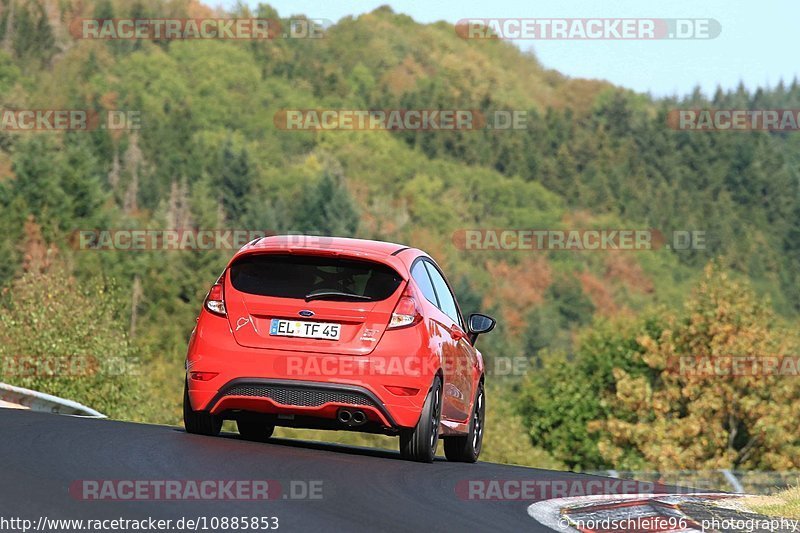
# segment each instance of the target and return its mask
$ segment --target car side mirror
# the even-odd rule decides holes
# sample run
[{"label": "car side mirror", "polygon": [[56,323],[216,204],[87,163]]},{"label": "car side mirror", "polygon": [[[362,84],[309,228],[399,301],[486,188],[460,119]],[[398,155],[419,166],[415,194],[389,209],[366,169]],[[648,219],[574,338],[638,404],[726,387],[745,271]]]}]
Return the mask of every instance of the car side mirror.
[{"label": "car side mirror", "polygon": [[492,331],[496,325],[496,320],[489,316],[477,313],[469,315],[468,322],[468,327],[470,336],[470,340],[474,343],[478,335]]}]

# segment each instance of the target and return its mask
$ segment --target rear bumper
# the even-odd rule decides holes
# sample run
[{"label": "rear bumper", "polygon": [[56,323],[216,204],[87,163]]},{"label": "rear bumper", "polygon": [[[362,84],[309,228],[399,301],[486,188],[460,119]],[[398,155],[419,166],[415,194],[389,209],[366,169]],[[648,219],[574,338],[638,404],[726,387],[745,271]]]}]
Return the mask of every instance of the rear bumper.
[{"label": "rear bumper", "polygon": [[[347,407],[364,411],[370,423],[366,426],[394,431],[416,426],[439,362],[425,349],[421,332],[411,328],[391,332],[391,339],[385,336],[369,356],[346,356],[242,347],[233,340],[227,320],[203,312],[189,346],[187,361],[189,399],[193,408],[234,419],[238,411],[265,413],[283,420],[297,420],[300,428],[303,420],[334,421],[340,408]],[[191,379],[191,372],[205,372],[217,374],[213,379],[202,381]],[[396,386],[417,392],[410,395],[396,394]],[[401,347],[405,355],[400,355],[393,347]]]},{"label": "rear bumper", "polygon": [[374,415],[371,419],[378,418],[382,425],[388,428],[396,428],[400,427],[382,401],[366,388],[360,386],[295,380],[283,380],[256,378],[238,378],[229,382],[220,389],[207,405],[207,409],[215,414],[241,409],[243,405],[249,405],[254,408],[243,410],[262,412],[267,414],[312,416],[317,415],[321,418],[333,418],[338,408],[346,406],[360,409]]}]

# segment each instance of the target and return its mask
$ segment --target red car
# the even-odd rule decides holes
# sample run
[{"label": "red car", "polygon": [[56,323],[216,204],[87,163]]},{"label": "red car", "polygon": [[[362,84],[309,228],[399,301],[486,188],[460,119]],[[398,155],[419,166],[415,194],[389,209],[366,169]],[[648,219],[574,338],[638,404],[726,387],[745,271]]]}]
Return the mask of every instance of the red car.
[{"label": "red car", "polygon": [[218,435],[224,419],[235,420],[243,438],[266,441],[276,426],[352,430],[400,436],[401,456],[415,461],[432,462],[441,437],[447,459],[453,461],[476,462],[481,449],[485,415],[484,362],[474,343],[478,335],[493,330],[496,320],[477,313],[464,320],[450,286],[432,257],[417,249],[386,242],[296,235],[269,237],[255,240],[238,251],[208,293],[189,344],[184,405],[184,425],[189,434]]}]

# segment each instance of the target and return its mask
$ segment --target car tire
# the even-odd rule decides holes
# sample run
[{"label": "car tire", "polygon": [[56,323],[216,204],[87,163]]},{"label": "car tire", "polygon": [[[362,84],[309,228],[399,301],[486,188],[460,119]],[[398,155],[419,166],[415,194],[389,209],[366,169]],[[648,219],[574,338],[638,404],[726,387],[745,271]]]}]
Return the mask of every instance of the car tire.
[{"label": "car tire", "polygon": [[485,418],[485,393],[483,383],[479,383],[469,427],[468,435],[455,437],[444,437],[444,447],[445,455],[448,461],[455,462],[474,463],[477,461],[481,451]]},{"label": "car tire", "polygon": [[425,401],[419,421],[415,428],[401,431],[400,436],[400,451],[403,458],[411,461],[431,463],[435,456],[439,438],[439,427],[441,419],[442,397],[442,386],[440,377],[436,376]]},{"label": "car tire", "polygon": [[240,436],[244,439],[259,442],[265,442],[272,436],[275,426],[267,422],[266,418],[256,415],[251,416],[245,416],[237,419],[237,426]]},{"label": "car tire", "polygon": [[223,421],[221,417],[212,414],[204,411],[194,411],[191,405],[188,392],[188,384],[185,383],[184,394],[183,407],[184,427],[188,433],[209,436],[218,436],[221,430]]}]

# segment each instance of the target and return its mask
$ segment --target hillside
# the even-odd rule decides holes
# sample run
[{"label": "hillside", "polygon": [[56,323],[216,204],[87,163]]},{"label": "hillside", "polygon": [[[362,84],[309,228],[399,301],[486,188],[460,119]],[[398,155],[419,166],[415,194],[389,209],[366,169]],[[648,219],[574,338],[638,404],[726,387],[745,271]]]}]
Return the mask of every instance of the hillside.
[{"label": "hillside", "polygon": [[[678,132],[667,128],[667,111],[684,106],[800,108],[800,87],[796,82],[750,93],[743,88],[708,99],[696,93],[681,101],[657,100],[597,81],[571,79],[541,66],[533,56],[501,41],[465,41],[446,23],[423,25],[388,8],[336,22],[323,39],[277,39],[269,41],[105,41],[73,39],[68,28],[76,17],[186,18],[219,15],[196,1],[97,2],[2,0],[0,22],[0,106],[5,109],[134,110],[142,116],[141,130],[56,133],[0,132],[0,283],[10,295],[31,285],[24,272],[59,286],[64,276],[76,279],[76,292],[91,280],[114,285],[119,301],[113,323],[145,366],[153,389],[179,388],[185,344],[201,300],[232,251],[132,252],[75,250],[72,236],[76,230],[148,228],[252,229],[339,234],[410,243],[433,254],[450,274],[465,312],[481,309],[499,317],[498,331],[481,342],[487,357],[523,357],[535,367],[540,351],[573,354],[576,333],[603,319],[635,316],[658,305],[673,310],[702,276],[703,265],[714,259],[734,277],[750,281],[759,295],[770,297],[781,321],[797,325],[800,254],[800,140],[791,134]],[[529,128],[506,131],[284,131],[275,127],[274,116],[283,109],[433,109],[526,110]],[[708,235],[706,249],[679,251],[469,251],[454,244],[454,235],[463,229],[583,229],[613,228],[702,231]],[[177,423],[179,399],[161,393],[138,413],[121,409],[114,415]],[[519,376],[498,377],[498,405],[511,409]],[[228,13],[233,17],[278,17],[265,5],[256,12]],[[42,344],[36,356],[54,350]]]}]

